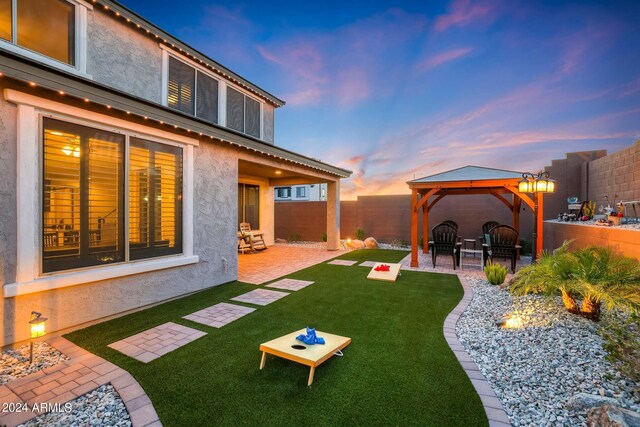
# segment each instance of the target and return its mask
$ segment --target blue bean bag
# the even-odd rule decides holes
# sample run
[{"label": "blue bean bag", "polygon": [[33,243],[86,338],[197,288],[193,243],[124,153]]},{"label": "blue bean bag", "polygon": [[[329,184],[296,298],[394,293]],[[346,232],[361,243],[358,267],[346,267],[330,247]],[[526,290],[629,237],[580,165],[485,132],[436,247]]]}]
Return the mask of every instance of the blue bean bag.
[{"label": "blue bean bag", "polygon": [[317,336],[315,328],[311,328],[307,326],[306,329],[306,334],[301,334],[296,337],[296,340],[300,341],[308,345],[320,344],[323,345],[325,344],[325,340],[322,338]]}]

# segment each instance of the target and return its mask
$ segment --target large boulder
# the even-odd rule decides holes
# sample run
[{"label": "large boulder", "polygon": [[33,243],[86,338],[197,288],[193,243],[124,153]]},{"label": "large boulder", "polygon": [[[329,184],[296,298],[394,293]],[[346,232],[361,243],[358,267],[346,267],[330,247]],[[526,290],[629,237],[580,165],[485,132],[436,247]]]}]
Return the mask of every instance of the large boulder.
[{"label": "large boulder", "polygon": [[574,395],[568,399],[566,404],[567,408],[575,410],[582,410],[590,408],[593,408],[605,405],[616,405],[617,403],[616,399],[608,397],[596,395],[585,393],[579,393]]},{"label": "large boulder", "polygon": [[371,249],[375,249],[379,247],[378,243],[375,238],[371,237],[369,237],[364,240],[364,244],[366,248]]},{"label": "large boulder", "polygon": [[632,411],[608,404],[602,406],[590,409],[587,415],[587,425],[591,427],[635,427],[640,426],[640,414]]},{"label": "large boulder", "polygon": [[354,239],[352,240],[347,240],[347,247],[350,249],[363,249],[365,248],[365,244],[364,243],[362,240]]}]

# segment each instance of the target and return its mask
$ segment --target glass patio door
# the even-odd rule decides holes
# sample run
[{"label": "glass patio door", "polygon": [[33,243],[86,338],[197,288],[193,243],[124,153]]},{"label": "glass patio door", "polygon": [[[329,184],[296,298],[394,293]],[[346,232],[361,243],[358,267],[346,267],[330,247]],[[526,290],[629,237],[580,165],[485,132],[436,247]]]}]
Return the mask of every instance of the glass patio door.
[{"label": "glass patio door", "polygon": [[259,211],[260,207],[259,186],[255,185],[245,184],[240,183],[238,186],[238,223],[246,222],[250,224],[252,229],[259,229],[260,225],[259,221],[260,213]]}]

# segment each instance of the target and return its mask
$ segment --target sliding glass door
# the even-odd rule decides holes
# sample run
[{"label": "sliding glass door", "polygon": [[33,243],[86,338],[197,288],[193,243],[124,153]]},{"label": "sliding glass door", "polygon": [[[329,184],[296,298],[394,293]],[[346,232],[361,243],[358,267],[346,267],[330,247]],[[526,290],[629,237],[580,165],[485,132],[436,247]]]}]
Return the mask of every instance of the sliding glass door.
[{"label": "sliding glass door", "polygon": [[259,229],[260,225],[259,221],[260,213],[260,201],[259,186],[239,183],[238,186],[238,223],[246,222],[250,224],[252,229]]}]

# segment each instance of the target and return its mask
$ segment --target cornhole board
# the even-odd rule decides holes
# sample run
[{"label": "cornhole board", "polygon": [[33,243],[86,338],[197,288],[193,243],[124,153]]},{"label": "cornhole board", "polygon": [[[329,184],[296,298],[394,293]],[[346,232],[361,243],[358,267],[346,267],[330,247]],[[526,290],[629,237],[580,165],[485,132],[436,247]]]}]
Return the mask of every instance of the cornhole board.
[{"label": "cornhole board", "polygon": [[[395,282],[400,273],[401,263],[376,263],[369,273],[367,278],[373,280],[379,280],[384,281]],[[389,271],[377,271],[374,269],[383,264],[390,266]]]},{"label": "cornhole board", "polygon": [[351,338],[341,336],[319,331],[316,331],[317,336],[326,340],[324,345],[319,344],[309,345],[295,339],[298,335],[307,333],[305,328],[300,330],[261,344],[259,348],[262,353],[260,367],[261,371],[265,367],[267,353],[311,367],[308,382],[308,387],[312,384],[314,376],[315,368],[331,357],[338,351],[344,348],[351,343]]}]

